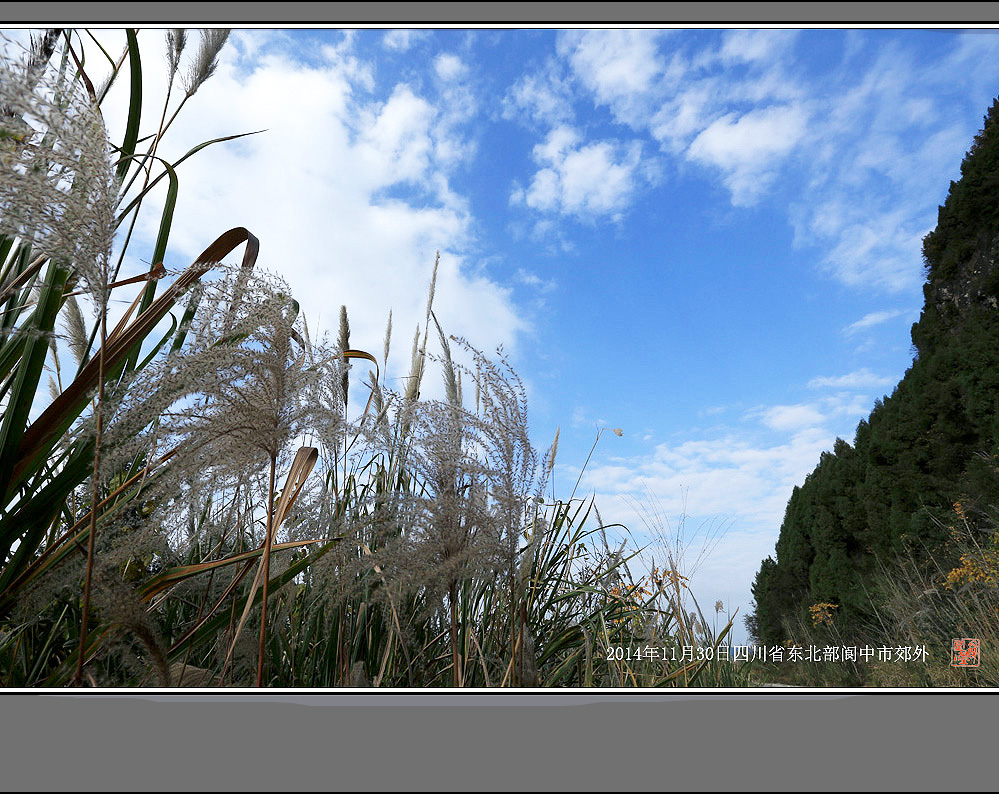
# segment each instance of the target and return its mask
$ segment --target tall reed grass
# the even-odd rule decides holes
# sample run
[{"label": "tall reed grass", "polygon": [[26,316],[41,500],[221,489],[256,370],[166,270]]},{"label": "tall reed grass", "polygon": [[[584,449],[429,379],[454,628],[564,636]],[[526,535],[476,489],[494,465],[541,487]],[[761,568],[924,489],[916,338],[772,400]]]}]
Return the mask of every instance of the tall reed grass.
[{"label": "tall reed grass", "polygon": [[[227,230],[181,273],[164,268],[183,160],[226,138],[204,142],[172,164],[159,157],[160,143],[180,111],[215,70],[225,32],[207,31],[189,56],[187,31],[166,33],[169,82],[160,116],[147,136],[140,133],[144,80],[137,32],[127,30],[120,58],[77,31],[52,30],[19,55],[10,44],[4,56],[0,190],[0,306],[4,335],[0,347],[0,684],[19,687],[176,685],[501,687],[730,685],[746,676],[733,665],[675,654],[681,646],[717,649],[731,629],[731,618],[717,636],[688,594],[679,549],[668,549],[651,576],[634,581],[628,565],[638,551],[610,547],[593,501],[547,493],[559,435],[543,455],[532,446],[524,387],[501,350],[494,358],[445,333],[433,309],[435,266],[424,324],[416,332],[405,389],[395,393],[386,386],[392,317],[381,358],[352,347],[346,308],[336,341],[311,338],[287,284],[256,266],[261,245],[246,228]],[[144,201],[162,186],[165,198],[148,274],[118,280]],[[111,143],[97,110],[119,75],[129,79],[127,128]],[[109,296],[135,282],[142,288],[120,322],[108,327]],[[435,370],[444,381],[444,400],[420,399],[420,383]],[[351,417],[348,393],[361,387],[369,393],[362,415]],[[222,264],[239,245],[245,247],[241,265]],[[77,363],[74,377],[61,361],[69,351]],[[55,373],[47,402],[41,375]],[[89,322],[74,295],[94,309]],[[93,77],[99,67],[108,71],[97,89]],[[370,368],[365,382],[351,366]]]}]

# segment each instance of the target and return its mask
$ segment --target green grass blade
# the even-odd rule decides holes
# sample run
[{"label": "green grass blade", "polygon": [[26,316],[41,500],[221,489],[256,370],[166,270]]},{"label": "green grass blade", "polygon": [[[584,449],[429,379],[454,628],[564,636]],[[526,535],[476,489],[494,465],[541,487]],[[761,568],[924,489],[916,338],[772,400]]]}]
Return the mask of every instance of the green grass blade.
[{"label": "green grass blade", "polygon": [[126,33],[128,45],[131,79],[131,88],[128,118],[123,142],[121,146],[121,158],[118,165],[117,176],[119,183],[123,183],[129,167],[129,160],[134,153],[138,138],[142,101],[142,71],[136,29],[128,29]]},{"label": "green grass blade", "polygon": [[[133,198],[125,208],[120,211],[116,223],[116,227],[121,225],[124,220],[141,202],[146,195],[166,176],[168,172],[162,172],[149,182],[140,194]],[[265,130],[235,134],[221,137],[206,141],[194,147],[170,166],[175,170],[182,163],[196,153],[212,144],[234,140],[243,137],[260,133]]]},{"label": "green grass blade", "polygon": [[49,337],[54,327],[69,273],[68,269],[51,264],[48,270],[33,320],[22,327],[21,333],[24,337],[24,347],[0,431],[0,508],[6,505],[13,496],[13,477],[15,465],[32,404],[38,389],[38,384],[49,349]]},{"label": "green grass blade", "polygon": [[[236,554],[222,559],[172,568],[150,579],[139,591],[141,600],[149,601],[160,593],[182,581],[202,573],[237,563],[255,559],[262,555],[263,549],[260,548]],[[272,545],[271,552],[298,548],[327,541],[314,539],[301,541],[293,541]]]},{"label": "green grass blade", "polygon": [[[184,637],[169,649],[169,661],[178,661],[186,654],[188,649],[196,647],[202,643],[215,641],[220,631],[227,627],[231,616],[226,612],[222,612],[202,624],[192,635]],[[335,546],[340,539],[338,538],[327,542],[313,553],[291,564],[285,571],[269,580],[268,589],[269,595],[273,596],[282,587],[308,568]],[[261,602],[264,588],[257,588],[252,601],[254,607]]]},{"label": "green grass blade", "polygon": [[33,558],[48,526],[60,511],[67,496],[74,487],[85,479],[91,468],[93,456],[93,443],[80,443],[55,477],[39,490],[30,494],[0,520],[0,558],[6,557],[15,541],[21,541],[13,557],[4,567],[0,579],[0,616],[4,615],[9,606],[7,589],[24,570]]}]

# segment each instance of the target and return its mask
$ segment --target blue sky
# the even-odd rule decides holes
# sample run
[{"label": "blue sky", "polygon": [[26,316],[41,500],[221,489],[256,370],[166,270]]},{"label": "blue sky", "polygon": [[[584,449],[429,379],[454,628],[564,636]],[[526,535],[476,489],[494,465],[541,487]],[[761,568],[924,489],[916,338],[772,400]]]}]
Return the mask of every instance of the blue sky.
[{"label": "blue sky", "polygon": [[[718,600],[743,615],[750,609],[750,584],[762,558],[772,553],[788,497],[838,435],[852,441],[857,423],[901,377],[911,361],[909,330],[922,304],[921,244],[999,85],[999,34],[991,30],[581,30],[256,30],[235,31],[215,75],[185,108],[161,153],[170,158],[211,137],[266,128],[265,133],[213,148],[183,164],[169,265],[181,266],[232,225],[246,226],[261,239],[261,264],[289,280],[312,326],[334,330],[340,304],[348,305],[354,346],[380,353],[388,310],[393,309],[393,378],[406,374],[410,339],[422,312],[436,250],[442,252],[435,311],[445,329],[489,352],[502,343],[527,386],[535,444],[543,451],[561,426],[555,495],[566,498],[601,427],[622,429],[622,437],[605,431],[582,478],[580,494],[595,494],[604,522],[623,522],[640,545],[653,539],[641,519],[642,506],[656,505],[674,532],[685,509],[687,530],[725,530],[693,579],[694,592],[706,612]],[[148,80],[163,72],[161,29],[140,34]],[[157,121],[162,94],[148,87],[146,119]],[[138,234],[151,242],[159,216],[151,210]],[[122,102],[107,109],[109,129],[121,129]],[[701,542],[688,536],[691,565]]]}]

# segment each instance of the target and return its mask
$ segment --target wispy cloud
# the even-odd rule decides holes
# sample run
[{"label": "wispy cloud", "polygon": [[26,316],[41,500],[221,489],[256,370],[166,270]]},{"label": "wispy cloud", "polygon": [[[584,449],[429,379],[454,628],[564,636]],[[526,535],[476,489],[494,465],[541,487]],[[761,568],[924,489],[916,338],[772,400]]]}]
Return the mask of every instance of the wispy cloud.
[{"label": "wispy cloud", "polygon": [[559,68],[554,59],[549,59],[544,69],[538,73],[529,72],[516,81],[503,98],[502,103],[502,114],[505,119],[531,123],[548,127],[554,127],[571,122],[574,116],[571,88],[566,79],[559,74]]},{"label": "wispy cloud", "polygon": [[410,29],[397,29],[386,32],[382,39],[383,46],[388,50],[398,52],[405,52],[412,48],[417,42],[428,39],[430,35],[430,31]]},{"label": "wispy cloud", "polygon": [[557,286],[557,282],[553,279],[543,279],[536,274],[528,271],[522,268],[518,268],[515,277],[516,281],[543,294],[553,291]]},{"label": "wispy cloud", "polygon": [[441,79],[449,81],[458,78],[466,73],[467,68],[460,58],[453,54],[445,53],[437,56],[434,60],[434,68],[436,73]]},{"label": "wispy cloud", "polygon": [[[814,466],[820,453],[832,446],[836,436],[819,428],[804,428],[788,434],[783,442],[753,444],[744,434],[658,445],[651,455],[625,458],[618,463],[592,463],[584,474],[581,487],[601,495],[631,495],[638,499],[648,490],[660,500],[668,512],[678,513],[685,509],[698,516],[720,516],[742,525],[769,526],[773,532],[779,527],[790,491]],[[564,467],[566,475],[579,474],[571,467]],[[686,491],[689,503],[685,505],[682,500]]]},{"label": "wispy cloud", "polygon": [[557,51],[569,64],[577,80],[592,94],[597,103],[608,106],[617,121],[642,126],[650,110],[650,92],[666,67],[658,49],[658,43],[667,34],[661,30],[637,30],[570,31],[560,34],[557,44]]},{"label": "wispy cloud", "polygon": [[801,107],[771,106],[740,115],[730,113],[715,121],[697,136],[688,148],[688,156],[695,161],[718,168],[723,174],[723,181],[730,192],[734,206],[749,206],[755,203],[769,188],[776,178],[781,162],[805,136],[807,125],[807,114]]},{"label": "wispy cloud", "polygon": [[[829,76],[830,99],[814,128],[820,133],[811,150],[813,161],[808,187],[810,200],[798,202],[792,215],[800,242],[828,250],[822,263],[836,278],[849,285],[893,292],[916,289],[922,278],[921,239],[934,226],[937,205],[943,198],[942,186],[955,177],[968,139],[966,124],[954,117],[960,106],[941,107],[941,89],[955,74],[944,65],[962,49],[960,42],[946,41],[955,50],[941,53],[939,58],[917,59],[914,51],[892,42],[881,48],[869,64],[849,63]],[[990,57],[981,63],[999,63],[999,37],[986,36]],[[999,68],[984,69],[997,78]]]},{"label": "wispy cloud", "polygon": [[[550,66],[545,74],[526,77],[513,93],[530,122],[579,127],[572,110],[574,96],[580,109],[588,98],[617,122],[660,143],[666,161],[680,167],[689,162],[710,167],[727,191],[736,208],[776,199],[785,207],[798,244],[815,252],[815,265],[850,287],[891,292],[914,290],[921,280],[920,240],[932,226],[942,184],[953,177],[967,142],[967,122],[954,116],[957,105],[941,106],[941,91],[959,72],[984,88],[999,78],[999,37],[978,35],[935,40],[923,33],[926,46],[941,44],[946,48],[930,58],[885,30],[848,36],[839,62],[818,73],[802,68],[802,49],[826,34],[819,31],[735,30],[714,40],[643,30],[635,31],[569,31],[559,35],[557,49],[565,74]],[[550,208],[557,202],[557,170],[540,172],[532,206]],[[645,168],[653,158],[646,147],[642,154]],[[578,145],[582,149],[592,144],[585,137]]]},{"label": "wispy cloud", "polygon": [[847,326],[843,329],[843,333],[848,336],[852,336],[859,332],[881,324],[908,313],[902,310],[883,310],[869,313],[859,320]]},{"label": "wispy cloud", "polygon": [[865,368],[841,376],[815,377],[808,382],[807,387],[811,389],[822,389],[829,388],[853,390],[859,390],[883,387],[889,385],[893,382],[891,378],[879,376]]},{"label": "wispy cloud", "polygon": [[780,405],[771,407],[765,410],[762,415],[762,421],[769,429],[781,431],[789,431],[821,425],[826,419],[825,415],[812,405],[800,404],[798,405]]},{"label": "wispy cloud", "polygon": [[760,30],[740,29],[725,32],[719,55],[720,60],[724,62],[772,64],[776,59],[784,58],[796,42],[798,31],[792,31],[765,29]]}]

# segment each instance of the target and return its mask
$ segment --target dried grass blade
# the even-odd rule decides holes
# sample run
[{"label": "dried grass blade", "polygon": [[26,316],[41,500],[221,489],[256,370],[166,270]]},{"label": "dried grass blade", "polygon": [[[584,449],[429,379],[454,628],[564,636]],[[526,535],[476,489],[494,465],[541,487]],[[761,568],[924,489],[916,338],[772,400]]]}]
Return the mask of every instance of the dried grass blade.
[{"label": "dried grass blade", "polygon": [[[376,383],[380,374],[379,367],[377,360],[373,355],[361,350],[350,349],[342,351],[342,355],[344,359],[357,358],[368,360],[375,364],[376,370],[375,381]],[[374,395],[373,387],[369,392],[369,396],[362,417],[368,414]]]},{"label": "dried grass blade", "polygon": [[[304,484],[305,480],[318,459],[318,450],[312,447],[303,447],[297,452],[276,509],[271,531],[271,537],[265,538],[264,542],[257,552],[262,554],[278,530],[283,520]],[[264,574],[264,566],[260,564],[249,592],[243,612],[232,638],[226,657],[225,666],[229,664],[237,641],[253,607],[256,594]]]},{"label": "dried grass blade", "polygon": [[275,510],[274,534],[283,522],[302,489],[308,476],[313,469],[318,459],[318,450],[314,447],[302,447],[298,451],[290,469],[286,484]]},{"label": "dried grass blade", "polygon": [[[221,559],[207,562],[172,568],[158,575],[151,580],[139,591],[141,600],[147,602],[163,591],[184,580],[196,575],[232,564],[255,559],[261,556],[263,549],[258,548]],[[273,545],[272,552],[281,551],[326,542],[324,539],[311,539],[302,541],[291,541]]]}]

